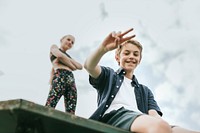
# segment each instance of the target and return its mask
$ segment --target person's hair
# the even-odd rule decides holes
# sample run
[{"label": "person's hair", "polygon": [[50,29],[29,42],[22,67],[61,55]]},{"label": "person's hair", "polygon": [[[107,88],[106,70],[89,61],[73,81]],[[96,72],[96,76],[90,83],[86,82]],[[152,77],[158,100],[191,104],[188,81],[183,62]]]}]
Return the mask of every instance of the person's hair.
[{"label": "person's hair", "polygon": [[[140,51],[140,62],[142,57],[142,52],[143,48],[141,44],[139,44],[141,43],[137,41],[132,39],[133,40],[129,40],[122,43],[123,44],[118,45],[118,47],[115,52],[115,57],[118,57],[120,54],[123,46],[128,43],[132,44],[138,47]],[[119,62],[118,61],[118,63],[119,63]]]},{"label": "person's hair", "polygon": [[70,34],[63,36],[60,40],[61,43],[63,39],[69,36],[72,36],[74,39],[74,36]]}]

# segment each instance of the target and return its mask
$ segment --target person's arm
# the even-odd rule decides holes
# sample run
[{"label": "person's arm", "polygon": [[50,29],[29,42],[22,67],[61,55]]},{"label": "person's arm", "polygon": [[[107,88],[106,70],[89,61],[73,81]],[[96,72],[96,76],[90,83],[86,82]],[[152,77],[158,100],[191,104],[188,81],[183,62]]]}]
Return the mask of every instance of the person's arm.
[{"label": "person's arm", "polygon": [[101,58],[106,52],[107,51],[104,51],[102,46],[101,45],[98,49],[87,58],[84,64],[84,67],[93,78],[97,78],[100,74],[101,72],[101,68],[98,64]]},{"label": "person's arm", "polygon": [[82,70],[83,67],[81,66],[83,65],[73,59],[70,58],[71,63],[76,67],[76,69]]},{"label": "person's arm", "polygon": [[151,108],[148,112],[148,115],[158,118],[162,118],[161,117],[157,112],[156,110],[152,109]]},{"label": "person's arm", "polygon": [[149,88],[147,88],[148,90],[148,111],[149,115],[158,116],[156,115],[162,116],[162,113],[155,99],[154,100],[154,96],[152,92]]},{"label": "person's arm", "polygon": [[63,53],[62,53],[56,45],[52,45],[50,49],[51,53],[55,56],[56,56],[58,60],[59,60],[67,66],[72,70],[74,70],[78,69],[76,66],[76,65],[80,68],[79,64],[77,64],[70,60],[72,59],[68,57]]},{"label": "person's arm", "polygon": [[84,67],[93,78],[97,78],[100,74],[101,72],[101,68],[98,64],[103,55],[109,51],[116,49],[119,44],[123,43],[123,42],[132,38],[136,36],[134,35],[124,38],[122,37],[134,29],[130,29],[125,32],[121,34],[121,32],[116,33],[114,32],[110,33],[105,39],[102,43],[95,51],[95,52],[90,55],[86,60],[84,64]]}]

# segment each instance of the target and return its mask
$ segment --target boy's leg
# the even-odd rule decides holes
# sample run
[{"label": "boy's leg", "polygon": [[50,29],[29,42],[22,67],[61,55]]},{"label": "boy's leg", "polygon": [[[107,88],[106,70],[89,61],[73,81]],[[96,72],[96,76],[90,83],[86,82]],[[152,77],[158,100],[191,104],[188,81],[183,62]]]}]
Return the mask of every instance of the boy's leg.
[{"label": "boy's leg", "polygon": [[193,131],[179,127],[180,126],[176,126],[172,128],[172,133],[200,133],[200,132]]},{"label": "boy's leg", "polygon": [[131,126],[131,129],[129,129],[133,132],[152,133],[172,133],[172,130],[170,125],[165,121],[160,118],[153,117],[148,115],[142,115],[138,117],[134,120],[134,121]]}]

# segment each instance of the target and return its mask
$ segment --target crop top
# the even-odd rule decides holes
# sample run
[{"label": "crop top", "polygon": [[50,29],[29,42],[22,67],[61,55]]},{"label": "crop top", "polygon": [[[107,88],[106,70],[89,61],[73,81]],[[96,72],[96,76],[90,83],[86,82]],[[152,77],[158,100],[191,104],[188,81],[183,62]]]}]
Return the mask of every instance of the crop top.
[{"label": "crop top", "polygon": [[[57,57],[56,56],[52,54],[50,58],[51,62],[53,62]],[[70,55],[60,49],[59,48],[60,51],[70,58],[71,58]],[[60,63],[62,63],[61,61]]]}]

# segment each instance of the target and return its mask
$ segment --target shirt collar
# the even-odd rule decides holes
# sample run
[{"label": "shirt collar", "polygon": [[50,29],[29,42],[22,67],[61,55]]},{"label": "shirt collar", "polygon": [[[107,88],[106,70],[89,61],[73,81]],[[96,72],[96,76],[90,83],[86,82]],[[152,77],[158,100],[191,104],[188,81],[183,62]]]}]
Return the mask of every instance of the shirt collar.
[{"label": "shirt collar", "polygon": [[[136,75],[133,75],[131,85],[134,87],[139,87],[139,84],[135,76]],[[118,75],[123,75],[123,77],[126,73],[124,69],[120,67],[116,72]]]},{"label": "shirt collar", "polygon": [[116,72],[118,75],[123,75],[123,77],[126,73],[124,69],[120,67]]},{"label": "shirt collar", "polygon": [[133,75],[131,85],[135,87],[139,87],[139,85],[138,81],[135,76],[136,75]]}]

